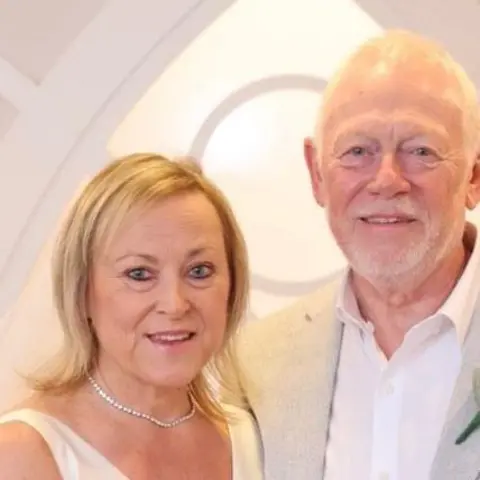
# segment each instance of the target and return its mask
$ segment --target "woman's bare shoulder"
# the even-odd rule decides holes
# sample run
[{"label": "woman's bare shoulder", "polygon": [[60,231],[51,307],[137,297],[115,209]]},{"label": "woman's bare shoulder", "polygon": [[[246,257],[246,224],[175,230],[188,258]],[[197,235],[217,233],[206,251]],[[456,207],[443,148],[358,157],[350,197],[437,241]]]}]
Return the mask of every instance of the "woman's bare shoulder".
[{"label": "woman's bare shoulder", "polygon": [[0,478],[12,480],[31,480],[40,478],[51,480],[61,480],[60,474],[48,445],[39,432],[27,424],[17,420],[13,420],[0,424]]}]

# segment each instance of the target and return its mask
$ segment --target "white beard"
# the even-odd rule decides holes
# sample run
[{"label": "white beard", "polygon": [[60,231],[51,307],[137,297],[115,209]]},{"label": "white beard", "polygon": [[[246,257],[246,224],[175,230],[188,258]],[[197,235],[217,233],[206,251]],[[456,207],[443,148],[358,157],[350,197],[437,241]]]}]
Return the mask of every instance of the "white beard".
[{"label": "white beard", "polygon": [[[366,245],[364,241],[360,242],[354,238],[340,246],[354,271],[374,284],[389,285],[393,287],[408,282],[414,284],[416,279],[422,279],[429,275],[443,258],[449,253],[458,240],[457,236],[462,235],[464,219],[457,216],[455,222],[449,223],[444,219],[438,218],[433,222],[415,215],[427,228],[426,234],[418,241],[413,240],[399,248],[391,244],[378,244],[373,250],[371,245]],[[409,213],[415,213],[412,208],[406,208],[405,211]]]}]

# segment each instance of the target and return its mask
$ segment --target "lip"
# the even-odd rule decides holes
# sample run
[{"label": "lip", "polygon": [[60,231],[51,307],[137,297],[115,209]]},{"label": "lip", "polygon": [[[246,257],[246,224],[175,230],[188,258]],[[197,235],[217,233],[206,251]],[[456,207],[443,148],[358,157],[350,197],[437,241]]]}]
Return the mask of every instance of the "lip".
[{"label": "lip", "polygon": [[416,219],[412,217],[401,214],[395,215],[389,214],[387,215],[378,214],[374,215],[357,217],[364,223],[368,225],[384,227],[382,226],[403,226],[407,224],[410,224],[416,221]]},{"label": "lip", "polygon": [[146,336],[163,335],[175,335],[196,334],[195,330],[191,329],[171,329],[169,330],[163,330],[153,331],[146,333]]},{"label": "lip", "polygon": [[172,347],[184,345],[190,342],[198,334],[192,330],[165,330],[163,331],[152,332],[145,335],[146,338],[153,344],[157,346]]}]

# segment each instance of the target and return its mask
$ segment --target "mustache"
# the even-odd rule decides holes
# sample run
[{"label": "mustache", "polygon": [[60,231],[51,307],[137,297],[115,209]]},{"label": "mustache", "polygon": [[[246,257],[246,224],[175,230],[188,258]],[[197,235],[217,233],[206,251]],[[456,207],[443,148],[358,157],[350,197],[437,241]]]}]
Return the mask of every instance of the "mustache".
[{"label": "mustache", "polygon": [[394,215],[410,217],[417,217],[421,216],[421,209],[410,200],[408,199],[403,199],[401,200],[379,200],[372,203],[354,208],[351,213],[356,217],[365,217],[379,215]]}]

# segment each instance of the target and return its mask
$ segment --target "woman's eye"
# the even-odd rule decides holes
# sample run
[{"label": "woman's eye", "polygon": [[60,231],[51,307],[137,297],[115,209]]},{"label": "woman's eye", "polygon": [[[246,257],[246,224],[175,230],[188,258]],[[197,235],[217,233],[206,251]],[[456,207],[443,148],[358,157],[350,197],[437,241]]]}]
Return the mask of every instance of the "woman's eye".
[{"label": "woman's eye", "polygon": [[205,264],[201,264],[194,267],[189,271],[189,275],[195,279],[202,279],[207,278],[211,276],[213,272],[213,268],[210,266]]},{"label": "woman's eye", "polygon": [[127,272],[127,276],[131,279],[137,281],[146,281],[151,279],[152,277],[151,273],[146,269],[144,268],[136,268],[132,269]]}]

